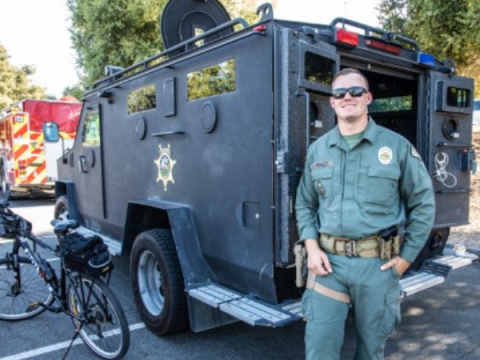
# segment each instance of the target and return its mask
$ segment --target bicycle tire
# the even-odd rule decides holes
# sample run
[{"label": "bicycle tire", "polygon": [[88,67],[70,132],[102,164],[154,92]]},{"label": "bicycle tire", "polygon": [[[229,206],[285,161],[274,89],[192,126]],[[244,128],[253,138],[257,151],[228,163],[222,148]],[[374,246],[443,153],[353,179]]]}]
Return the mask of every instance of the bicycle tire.
[{"label": "bicycle tire", "polygon": [[[130,334],[127,321],[123,310],[118,300],[109,287],[100,279],[74,273],[70,273],[69,289],[68,291],[70,312],[82,320],[72,319],[77,330],[82,322],[82,325],[79,333],[84,342],[95,354],[104,359],[108,359],[112,360],[121,359],[127,353],[130,343]],[[92,281],[93,285],[92,295],[88,296]],[[83,290],[79,287],[81,282]],[[82,300],[82,290],[84,295]],[[89,300],[86,304],[84,300]]]},{"label": "bicycle tire", "polygon": [[23,320],[33,318],[46,310],[45,307],[37,306],[29,308],[34,302],[42,303],[47,306],[53,303],[54,299],[45,282],[38,273],[35,267],[28,258],[19,256],[18,259],[20,265],[21,283],[21,289],[18,288],[14,278],[13,269],[8,267],[6,258],[0,259],[0,320],[13,321]]}]

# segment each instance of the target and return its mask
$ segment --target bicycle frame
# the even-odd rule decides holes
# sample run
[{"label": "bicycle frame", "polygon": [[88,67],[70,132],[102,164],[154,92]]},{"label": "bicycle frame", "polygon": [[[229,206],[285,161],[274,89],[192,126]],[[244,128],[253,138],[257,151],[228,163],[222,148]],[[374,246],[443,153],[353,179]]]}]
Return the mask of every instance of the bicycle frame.
[{"label": "bicycle frame", "polygon": [[[1,265],[6,265],[2,277],[2,300],[6,300],[5,306],[0,307],[0,320],[14,321],[32,318],[45,310],[56,313],[63,313],[69,316],[75,328],[75,332],[65,356],[79,334],[87,346],[96,354],[102,358],[112,360],[122,358],[128,350],[130,340],[128,324],[122,308],[108,284],[111,278],[111,259],[97,267],[95,263],[90,264],[93,252],[87,253],[89,268],[75,267],[74,257],[84,255],[75,251],[75,241],[87,240],[87,245],[94,243],[92,239],[77,235],[74,229],[78,228],[78,223],[70,221],[61,222],[57,220],[51,221],[57,240],[57,244],[50,244],[33,234],[31,223],[8,208],[8,202],[4,201],[0,206],[0,232],[3,237],[13,238],[13,246],[0,261]],[[60,259],[60,273],[58,278],[56,270],[37,249],[37,245]],[[106,250],[104,244],[96,242],[102,252]],[[42,281],[35,277],[40,276]]]},{"label": "bicycle frame", "polygon": [[[62,312],[81,322],[86,320],[78,317],[78,315],[71,313],[68,306],[67,281],[68,280],[76,293],[77,298],[81,299],[82,307],[89,303],[95,281],[94,277],[89,289],[85,289],[83,285],[78,288],[74,286],[73,280],[67,272],[68,271],[64,266],[64,260],[62,255],[54,248],[39,238],[31,234],[20,234],[15,237],[12,251],[9,257],[11,257],[15,280],[20,289],[21,286],[21,273],[18,269],[19,265],[17,258],[20,248],[24,251],[36,269],[38,273],[45,282],[49,290],[52,294],[54,298],[61,306],[60,308],[46,307],[47,310],[54,312]],[[44,258],[40,256],[36,250],[37,245],[51,252],[60,259],[60,278],[58,278],[56,272],[47,262]],[[78,273],[80,283],[82,283],[82,274]],[[33,250],[30,245],[27,240],[33,241]],[[107,279],[107,285],[111,277],[109,273]]]}]

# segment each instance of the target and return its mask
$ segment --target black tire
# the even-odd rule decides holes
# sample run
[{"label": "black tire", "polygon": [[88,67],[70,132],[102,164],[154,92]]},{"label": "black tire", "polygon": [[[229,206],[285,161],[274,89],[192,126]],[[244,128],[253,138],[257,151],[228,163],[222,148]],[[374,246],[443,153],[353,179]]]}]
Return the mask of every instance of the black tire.
[{"label": "black tire", "polygon": [[[102,280],[85,275],[70,274],[70,283],[68,289],[68,303],[70,312],[82,320],[73,320],[75,327],[80,330],[79,334],[85,343],[95,354],[104,359],[114,360],[123,358],[127,352],[130,344],[130,334],[127,321],[123,310],[118,300],[112,291]],[[88,299],[88,303],[84,303],[82,299]],[[81,283],[84,289],[79,288]]]},{"label": "black tire", "polygon": [[69,213],[68,202],[66,196],[60,196],[56,201],[55,207],[54,210],[54,219],[62,220],[66,220],[70,219]]},{"label": "black tire", "polygon": [[153,229],[141,233],[136,237],[131,253],[130,266],[133,292],[136,305],[142,319],[150,330],[160,335],[165,335],[181,331],[188,327],[188,311],[183,276],[171,231],[163,229]]},{"label": "black tire", "polygon": [[0,320],[15,321],[29,319],[45,311],[45,307],[36,306],[29,310],[29,306],[36,302],[42,303],[49,306],[54,300],[53,296],[48,289],[46,284],[28,258],[22,257],[18,257],[20,268],[21,281],[20,290],[16,284],[11,266],[7,266],[7,258],[0,259]]}]

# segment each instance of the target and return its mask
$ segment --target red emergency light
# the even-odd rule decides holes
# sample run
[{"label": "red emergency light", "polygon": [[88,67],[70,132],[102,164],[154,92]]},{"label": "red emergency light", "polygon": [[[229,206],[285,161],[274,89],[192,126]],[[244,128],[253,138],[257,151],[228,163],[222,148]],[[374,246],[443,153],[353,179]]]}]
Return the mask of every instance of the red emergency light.
[{"label": "red emergency light", "polygon": [[255,27],[254,27],[253,31],[256,32],[265,32],[267,30],[267,26],[265,25],[259,25]]},{"label": "red emergency light", "polygon": [[359,43],[359,35],[356,33],[347,31],[346,29],[338,28],[336,32],[336,41],[339,43],[352,47],[357,47]]},{"label": "red emergency light", "polygon": [[380,50],[386,51],[394,54],[399,55],[401,51],[401,47],[400,47],[393,45],[374,40],[366,40],[365,42],[366,46]]}]

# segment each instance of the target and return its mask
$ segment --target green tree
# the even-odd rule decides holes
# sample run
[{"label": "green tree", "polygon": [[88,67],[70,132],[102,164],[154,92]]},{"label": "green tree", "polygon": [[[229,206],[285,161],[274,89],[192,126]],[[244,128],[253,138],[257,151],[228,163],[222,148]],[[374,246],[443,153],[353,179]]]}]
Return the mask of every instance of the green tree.
[{"label": "green tree", "polygon": [[[104,77],[104,69],[106,65],[112,65],[126,67],[157,54],[164,49],[159,30],[161,14],[168,0],[68,0],[67,4],[71,15],[72,25],[70,30],[74,48],[76,49],[78,66],[83,85],[90,85]],[[256,22],[257,0],[220,0],[229,13],[231,18],[243,17],[251,24]]]},{"label": "green tree", "polygon": [[83,87],[81,84],[77,84],[75,85],[66,87],[63,91],[62,94],[64,96],[72,96],[76,98],[76,99],[80,101],[84,96],[84,92],[85,92]]},{"label": "green tree", "polygon": [[[480,52],[480,0],[457,0],[453,1],[435,0],[382,0],[378,7],[380,24],[387,30],[401,33],[416,40],[423,51],[434,55],[439,59],[451,58],[457,63],[458,73],[462,75],[475,77],[478,83],[480,79],[478,67],[479,63],[478,56]],[[480,95],[480,87],[477,87],[477,95]]]},{"label": "green tree", "polygon": [[167,0],[120,0],[116,1],[104,0],[68,0],[67,4],[71,13],[72,26],[70,30],[74,48],[77,53],[77,64],[80,70],[84,75],[82,80],[84,84],[90,84],[104,77],[104,66],[109,65],[125,67],[158,53],[163,47],[159,34],[159,14]]},{"label": "green tree", "polygon": [[35,85],[30,85],[29,82],[28,76],[35,74],[35,69],[33,66],[27,65],[20,68],[14,66],[10,63],[8,54],[5,48],[0,43],[0,110],[5,108],[24,98],[40,99],[45,97],[45,89]]}]

